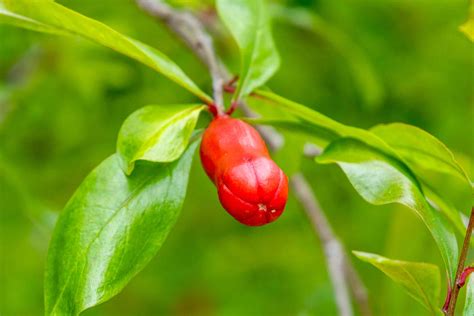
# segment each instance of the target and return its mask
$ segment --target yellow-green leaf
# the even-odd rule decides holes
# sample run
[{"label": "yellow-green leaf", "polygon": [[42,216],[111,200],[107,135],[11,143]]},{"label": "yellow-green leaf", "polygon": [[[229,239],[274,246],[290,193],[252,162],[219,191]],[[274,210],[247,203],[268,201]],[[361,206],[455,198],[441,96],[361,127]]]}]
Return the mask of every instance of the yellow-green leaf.
[{"label": "yellow-green leaf", "polygon": [[443,315],[439,307],[440,283],[440,272],[436,265],[425,263],[401,261],[389,259],[375,254],[357,251],[353,251],[354,255],[363,261],[370,263],[384,273],[394,281],[403,287],[408,294],[430,311],[432,315]]},{"label": "yellow-green leaf", "polygon": [[156,49],[131,38],[121,34],[104,24],[80,14],[52,1],[36,0],[0,0],[0,22],[7,23],[37,31],[66,35],[77,35],[109,48],[138,61],[159,72],[170,79],[197,96],[206,103],[213,100],[205,93],[185,74],[181,68],[165,55]]},{"label": "yellow-green leaf", "polygon": [[136,160],[144,160],[156,162],[170,162],[179,158],[187,146],[201,111],[206,107],[202,105],[151,105],[140,109],[130,115],[123,124],[119,133],[117,143],[117,151],[119,155],[122,167],[127,174],[132,173]]},{"label": "yellow-green leaf", "polygon": [[241,70],[239,82],[234,98],[238,99],[251,93],[253,90],[262,85],[276,72],[280,64],[279,56],[272,37],[267,8],[264,0],[217,0],[216,2],[219,15],[222,20],[236,41],[240,50],[241,58]]}]

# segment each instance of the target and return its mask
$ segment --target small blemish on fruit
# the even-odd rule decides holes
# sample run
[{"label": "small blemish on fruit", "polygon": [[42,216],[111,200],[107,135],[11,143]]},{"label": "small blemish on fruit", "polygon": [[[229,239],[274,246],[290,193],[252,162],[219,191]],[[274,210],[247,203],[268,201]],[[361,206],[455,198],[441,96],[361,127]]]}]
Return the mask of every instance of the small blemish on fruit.
[{"label": "small blemish on fruit", "polygon": [[267,211],[267,208],[265,204],[260,204],[262,203],[258,204],[258,210],[261,211]]}]

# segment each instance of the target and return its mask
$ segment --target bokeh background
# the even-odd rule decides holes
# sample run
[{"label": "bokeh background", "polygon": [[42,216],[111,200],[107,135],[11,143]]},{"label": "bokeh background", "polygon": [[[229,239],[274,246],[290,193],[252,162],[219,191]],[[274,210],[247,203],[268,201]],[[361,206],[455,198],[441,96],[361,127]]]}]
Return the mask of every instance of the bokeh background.
[{"label": "bokeh background", "polygon": [[[122,122],[131,113],[144,105],[195,102],[195,98],[173,83],[134,61],[81,39],[55,37],[0,24],[0,315],[41,315],[43,310],[43,273],[49,238],[58,214],[87,173],[115,150],[115,140]],[[281,68],[268,85],[277,93],[307,105],[343,123],[366,128],[377,124],[398,121],[420,126],[446,143],[468,171],[473,154],[474,46],[457,28],[468,16],[468,0],[289,0],[276,3],[316,14],[319,21],[313,31],[306,28],[304,11],[274,20],[274,36],[282,58]],[[335,315],[336,308],[321,246],[304,213],[292,196],[282,218],[270,226],[251,228],[238,224],[219,205],[215,189],[205,175],[196,158],[192,171],[185,205],[177,224],[155,259],[115,298],[89,311],[84,315]],[[364,250],[397,259],[441,263],[436,246],[422,222],[408,209],[398,206],[375,207],[363,201],[336,166],[322,166],[298,157],[305,139],[288,134],[286,145],[275,157],[288,173],[294,172],[297,165],[308,177],[334,229],[348,250]],[[140,11],[131,0],[64,0],[58,2],[105,23],[122,32],[157,47],[171,57],[198,83],[209,91],[211,83],[206,69],[173,34]],[[375,268],[352,259],[368,289],[375,315],[425,315],[425,310]],[[213,24],[218,52],[234,71],[238,71],[238,49],[219,25]],[[212,19],[212,1],[174,0],[169,3],[198,11]],[[457,197],[456,185],[445,185],[445,194]],[[461,206],[471,201],[458,201]]]}]

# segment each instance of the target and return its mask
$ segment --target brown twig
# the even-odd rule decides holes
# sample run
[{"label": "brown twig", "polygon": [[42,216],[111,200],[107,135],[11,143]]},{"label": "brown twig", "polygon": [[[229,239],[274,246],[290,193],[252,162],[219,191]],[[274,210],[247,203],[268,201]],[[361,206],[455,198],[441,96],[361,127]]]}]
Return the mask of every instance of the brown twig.
[{"label": "brown twig", "polygon": [[154,0],[135,0],[140,8],[152,16],[163,22],[185,42],[188,46],[208,68],[212,78],[213,86],[213,95],[215,104],[219,113],[224,113],[223,96],[223,87],[225,82],[222,73],[221,64],[219,63],[213,48],[212,38],[208,35],[198,18],[187,11],[175,9],[162,1]]},{"label": "brown twig", "polygon": [[[333,233],[331,227],[303,175],[299,174],[292,177],[291,182],[295,194],[302,205],[323,245],[327,259],[327,263],[333,286],[340,315],[353,315],[349,292],[351,291],[362,315],[367,316],[371,315],[366,289],[357,274],[345,252],[343,246]],[[214,92],[218,91],[217,96],[221,98],[220,94],[225,87],[229,87],[232,77],[217,57],[211,39],[198,19],[188,12],[174,9],[158,0],[136,0],[140,7],[149,14],[165,22],[191,49],[208,67],[213,79]],[[271,150],[276,151],[282,147],[285,138],[273,128],[266,126],[257,126],[257,128]],[[259,116],[249,108],[245,102],[240,101],[239,106],[245,116],[254,118]],[[220,88],[215,86],[220,83]]]},{"label": "brown twig", "polygon": [[320,239],[325,254],[326,262],[332,282],[336,300],[340,315],[353,315],[349,291],[349,287],[346,278],[346,274],[344,258],[345,256],[343,248],[341,244],[335,236],[326,217],[322,211],[318,202],[309,184],[302,174],[298,173],[291,177],[290,183],[296,197],[303,207]]},{"label": "brown twig", "polygon": [[471,237],[474,226],[474,206],[471,210],[471,213],[462,248],[459,260],[455,278],[453,281],[454,285],[448,289],[447,299],[443,311],[449,316],[453,316],[455,311],[458,295],[462,285],[459,281],[464,270],[464,267],[468,252]]}]

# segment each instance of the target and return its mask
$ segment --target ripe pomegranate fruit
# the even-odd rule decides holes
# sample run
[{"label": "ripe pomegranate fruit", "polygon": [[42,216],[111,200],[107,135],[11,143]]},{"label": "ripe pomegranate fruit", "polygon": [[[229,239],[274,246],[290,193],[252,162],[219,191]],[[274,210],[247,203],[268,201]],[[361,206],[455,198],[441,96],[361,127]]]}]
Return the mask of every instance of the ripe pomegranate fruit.
[{"label": "ripe pomegranate fruit", "polygon": [[204,133],[200,149],[200,156],[203,167],[209,177],[213,181],[217,188],[220,202],[230,215],[243,224],[251,226],[260,226],[274,221],[282,214],[287,200],[288,190],[288,181],[286,176],[270,157],[265,143],[257,131],[251,126],[241,120],[232,118],[226,115],[221,115],[214,119]]}]

